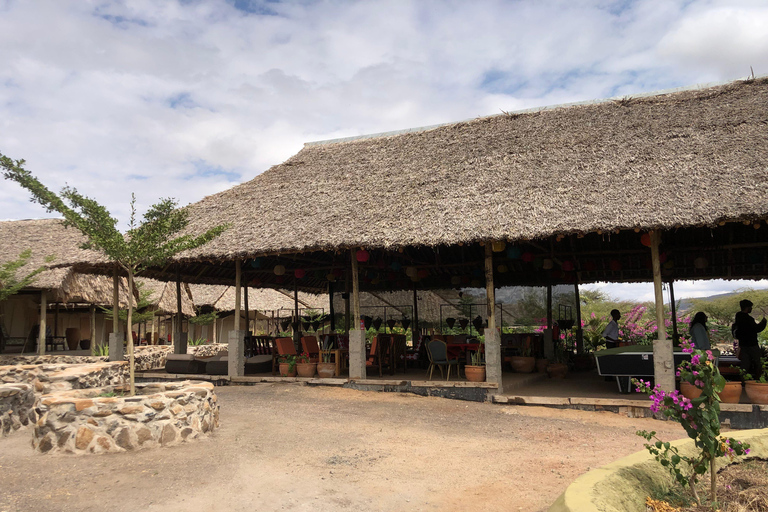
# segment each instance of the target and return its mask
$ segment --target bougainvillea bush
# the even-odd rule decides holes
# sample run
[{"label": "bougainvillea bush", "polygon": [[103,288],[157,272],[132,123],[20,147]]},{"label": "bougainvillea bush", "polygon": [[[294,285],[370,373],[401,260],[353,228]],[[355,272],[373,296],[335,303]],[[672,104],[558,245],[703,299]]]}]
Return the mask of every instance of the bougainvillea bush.
[{"label": "bougainvillea bush", "polygon": [[749,445],[732,438],[723,437],[720,433],[720,402],[719,393],[723,390],[726,381],[719,371],[715,362],[715,358],[711,350],[696,350],[688,340],[681,343],[684,352],[691,354],[691,361],[685,361],[678,367],[677,376],[683,381],[688,382],[702,390],[701,395],[691,401],[676,390],[669,392],[662,390],[658,385],[652,388],[649,381],[633,379],[638,391],[648,393],[653,402],[650,409],[680,423],[690,438],[694,440],[696,454],[692,456],[681,455],[676,447],[656,437],[656,432],[639,431],[636,433],[648,441],[645,446],[661,465],[667,468],[678,483],[684,487],[689,487],[697,504],[702,505],[695,487],[701,476],[710,470],[710,503],[716,503],[715,462],[717,458],[726,456],[732,458],[749,453]]}]

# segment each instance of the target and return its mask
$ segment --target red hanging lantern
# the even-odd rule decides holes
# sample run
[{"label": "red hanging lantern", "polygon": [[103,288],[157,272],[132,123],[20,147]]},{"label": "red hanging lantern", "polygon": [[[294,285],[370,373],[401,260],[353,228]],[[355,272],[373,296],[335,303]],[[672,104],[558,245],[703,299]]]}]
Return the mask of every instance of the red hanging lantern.
[{"label": "red hanging lantern", "polygon": [[610,261],[609,266],[610,270],[615,271],[621,271],[622,269],[622,265],[620,261],[615,259]]},{"label": "red hanging lantern", "polygon": [[305,276],[305,270],[303,269],[295,269],[294,274],[295,278],[300,279],[304,278]]},{"label": "red hanging lantern", "polygon": [[370,256],[369,252],[363,249],[361,249],[356,252],[356,257],[358,262],[366,262],[369,260]]},{"label": "red hanging lantern", "polygon": [[521,260],[527,263],[529,263],[533,261],[533,254],[529,252],[524,252],[521,256]]},{"label": "red hanging lantern", "polygon": [[651,247],[651,238],[649,233],[644,233],[641,237],[640,242],[641,240],[641,244],[647,247]]},{"label": "red hanging lantern", "polygon": [[419,269],[417,273],[418,278],[421,279],[427,278],[429,275],[429,271],[426,269]]},{"label": "red hanging lantern", "polygon": [[574,264],[573,262],[569,260],[565,260],[562,264],[562,270],[568,272],[573,271],[574,269]]}]

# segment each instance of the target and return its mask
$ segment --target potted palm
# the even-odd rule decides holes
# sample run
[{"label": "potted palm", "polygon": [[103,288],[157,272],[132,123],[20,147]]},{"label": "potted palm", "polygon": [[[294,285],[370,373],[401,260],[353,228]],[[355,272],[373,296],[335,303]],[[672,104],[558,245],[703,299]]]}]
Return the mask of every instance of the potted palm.
[{"label": "potted palm", "polygon": [[478,351],[471,352],[470,357],[471,364],[465,366],[464,368],[466,379],[471,382],[484,382],[486,378],[486,370],[482,352],[478,350]]},{"label": "potted palm", "polygon": [[298,374],[298,376],[308,378],[314,377],[317,367],[317,363],[311,362],[311,359],[308,353],[304,352],[297,357],[296,367]]},{"label": "potted palm", "polygon": [[279,355],[278,359],[280,375],[284,377],[295,377],[297,372],[296,367],[296,356],[289,354]]},{"label": "potted palm", "polygon": [[336,366],[335,362],[331,362],[331,342],[330,337],[326,336],[322,343],[321,350],[321,362],[317,363],[317,372],[320,378],[329,378],[334,376]]}]

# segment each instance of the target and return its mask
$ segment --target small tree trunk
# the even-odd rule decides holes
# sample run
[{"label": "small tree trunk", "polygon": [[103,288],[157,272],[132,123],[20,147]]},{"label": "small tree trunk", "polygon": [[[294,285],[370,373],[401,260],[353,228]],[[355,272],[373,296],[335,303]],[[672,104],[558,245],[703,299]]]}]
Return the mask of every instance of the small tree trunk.
[{"label": "small tree trunk", "polygon": [[133,287],[134,289],[134,283],[133,268],[128,268],[128,310],[127,314],[128,334],[129,377],[130,396],[135,396],[135,370],[134,349],[134,345],[132,333]]},{"label": "small tree trunk", "polygon": [[713,454],[710,460],[710,487],[711,485],[710,494],[710,502],[712,503],[716,502],[717,491],[716,486],[715,458]]},{"label": "small tree trunk", "polygon": [[698,495],[696,488],[696,477],[695,468],[694,471],[689,481],[691,490],[695,500],[696,500],[697,505],[701,506],[701,501]]}]

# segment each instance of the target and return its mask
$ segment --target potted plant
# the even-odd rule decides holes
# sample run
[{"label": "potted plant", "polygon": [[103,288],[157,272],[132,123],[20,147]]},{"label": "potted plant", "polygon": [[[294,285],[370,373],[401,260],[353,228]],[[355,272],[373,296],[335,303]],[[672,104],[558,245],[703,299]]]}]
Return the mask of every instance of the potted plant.
[{"label": "potted plant", "polygon": [[465,366],[464,368],[466,379],[471,382],[485,382],[486,376],[486,370],[482,352],[478,350],[478,351],[471,352],[470,357],[471,364]]},{"label": "potted plant", "polygon": [[555,361],[547,366],[547,372],[550,378],[563,378],[567,375],[569,367],[568,366],[568,354],[564,347],[563,342],[559,341],[555,347]]},{"label": "potted plant", "polygon": [[311,361],[309,354],[304,352],[297,357],[296,362],[296,368],[299,377],[303,377],[308,378],[314,377],[317,367],[317,363]]},{"label": "potted plant", "polygon": [[744,379],[744,388],[750,400],[753,404],[768,404],[768,359],[761,359],[762,369],[762,373],[759,379],[754,379],[751,374],[741,371]]},{"label": "potted plant", "polygon": [[334,376],[336,368],[336,363],[331,361],[331,340],[329,336],[326,336],[322,343],[321,350],[321,362],[317,363],[317,372],[320,378],[330,378]]},{"label": "potted plant", "polygon": [[534,370],[536,363],[535,357],[532,356],[532,351],[530,345],[526,343],[526,346],[521,350],[520,355],[512,356],[510,358],[510,363],[514,372],[525,373],[530,373]]},{"label": "potted plant", "polygon": [[278,361],[279,365],[280,375],[284,377],[295,377],[297,372],[296,367],[296,361],[297,357],[294,355],[286,354],[278,356]]}]

